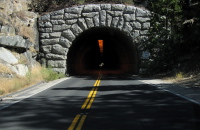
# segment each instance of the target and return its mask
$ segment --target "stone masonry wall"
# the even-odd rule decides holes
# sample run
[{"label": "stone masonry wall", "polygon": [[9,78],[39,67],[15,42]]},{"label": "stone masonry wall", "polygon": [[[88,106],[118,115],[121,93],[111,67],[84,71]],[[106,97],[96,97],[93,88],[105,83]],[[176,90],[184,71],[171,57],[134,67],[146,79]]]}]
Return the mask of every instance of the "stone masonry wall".
[{"label": "stone masonry wall", "polygon": [[73,42],[79,34],[86,30],[90,28],[97,27],[106,27],[117,28],[125,33],[133,39],[133,42],[139,46],[141,39],[146,39],[148,30],[150,27],[150,12],[134,6],[128,6],[120,4],[102,4],[96,5],[93,4],[89,5],[85,5],[74,7],[63,9],[58,11],[52,12],[43,16],[38,19],[38,26],[40,34],[39,33],[40,38],[41,60],[44,65],[51,66],[55,71],[59,72],[66,73],[67,65],[67,54],[69,49]]}]

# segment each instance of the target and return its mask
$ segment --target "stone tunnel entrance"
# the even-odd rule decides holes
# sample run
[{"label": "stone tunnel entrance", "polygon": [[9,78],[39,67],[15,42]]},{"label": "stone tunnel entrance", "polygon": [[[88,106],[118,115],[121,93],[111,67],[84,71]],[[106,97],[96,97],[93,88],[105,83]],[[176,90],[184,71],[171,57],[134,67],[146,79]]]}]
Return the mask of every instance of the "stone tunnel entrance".
[{"label": "stone tunnel entrance", "polygon": [[[121,31],[118,29],[107,27],[95,27],[87,30],[83,32],[73,41],[72,45],[69,49],[69,51],[67,55],[67,68],[68,72],[66,72],[70,75],[83,75],[98,74],[100,67],[98,66],[102,63],[104,63],[103,67],[101,68],[101,72],[104,74],[137,74],[139,69],[138,65],[139,59],[138,61],[138,56],[137,49],[133,42],[131,38],[124,33],[126,32]],[[98,40],[103,40],[103,53],[100,52],[100,49],[98,44]]]},{"label": "stone tunnel entrance", "polygon": [[[43,65],[52,67],[53,70],[57,72],[72,75],[83,75],[98,74],[100,68],[98,64],[104,63],[104,65],[101,69],[102,73],[107,74],[138,74],[140,60],[141,52],[144,51],[143,44],[146,44],[148,40],[148,31],[150,27],[150,19],[151,13],[147,10],[132,6],[120,4],[90,4],[88,5],[82,5],[63,9],[46,14],[42,16],[38,19],[38,26],[40,41],[40,60]],[[98,40],[103,40],[103,53],[101,56]]]}]

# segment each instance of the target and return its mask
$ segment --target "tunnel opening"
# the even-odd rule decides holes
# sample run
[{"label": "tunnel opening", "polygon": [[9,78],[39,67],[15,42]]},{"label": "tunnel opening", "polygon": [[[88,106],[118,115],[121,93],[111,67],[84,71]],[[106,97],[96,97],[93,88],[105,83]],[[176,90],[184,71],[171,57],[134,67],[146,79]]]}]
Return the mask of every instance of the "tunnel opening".
[{"label": "tunnel opening", "polygon": [[[124,32],[114,28],[104,27],[96,27],[87,30],[83,32],[73,41],[72,45],[69,49],[69,51],[67,57],[67,73],[70,75],[91,75],[98,74],[100,69],[102,74],[137,74],[139,69],[138,66],[138,57],[137,48],[130,37]],[[103,52],[100,51],[101,49],[98,42],[100,40],[104,41],[103,42]]]}]

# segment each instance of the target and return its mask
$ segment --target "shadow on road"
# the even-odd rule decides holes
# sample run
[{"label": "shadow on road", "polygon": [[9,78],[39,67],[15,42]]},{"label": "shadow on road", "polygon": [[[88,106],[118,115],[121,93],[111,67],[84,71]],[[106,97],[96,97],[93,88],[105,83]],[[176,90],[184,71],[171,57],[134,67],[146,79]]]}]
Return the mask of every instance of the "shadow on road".
[{"label": "shadow on road", "polygon": [[[93,104],[91,109],[87,111],[81,111],[81,107],[93,86],[84,86],[82,85],[74,87],[63,83],[56,87],[51,88],[48,93],[43,93],[23,101],[1,111],[0,112],[0,129],[6,130],[10,129],[15,130],[19,129],[22,130],[66,130],[69,126],[76,115],[83,113],[87,113],[88,115],[84,124],[83,129],[86,130],[157,130],[200,130],[200,106],[183,99],[165,91],[138,81],[133,78],[132,80],[129,78],[103,77]],[[92,80],[93,78],[89,77],[85,77],[84,80]]]},{"label": "shadow on road", "polygon": [[118,130],[128,130],[132,129],[141,130],[181,130],[179,129],[186,130],[200,130],[200,106],[192,103],[188,101],[159,89],[149,85],[143,84],[139,85],[128,85],[100,86],[98,93],[98,95],[95,100],[95,103],[90,113],[85,125],[84,129],[97,130],[109,129]]}]

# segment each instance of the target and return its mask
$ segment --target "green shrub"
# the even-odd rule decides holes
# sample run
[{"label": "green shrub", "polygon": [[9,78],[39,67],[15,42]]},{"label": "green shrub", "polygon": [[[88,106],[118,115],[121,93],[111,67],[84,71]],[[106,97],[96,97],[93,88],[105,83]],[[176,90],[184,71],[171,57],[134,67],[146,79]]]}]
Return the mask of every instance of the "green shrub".
[{"label": "green shrub", "polygon": [[181,72],[180,72],[176,74],[175,79],[180,80],[184,78],[184,74]]},{"label": "green shrub", "polygon": [[42,73],[44,80],[49,81],[55,80],[61,78],[65,77],[65,75],[61,73],[58,73],[52,70],[54,69],[50,68],[43,68],[42,71]]},{"label": "green shrub", "polygon": [[0,95],[2,95],[6,92],[4,90],[0,90]]}]

